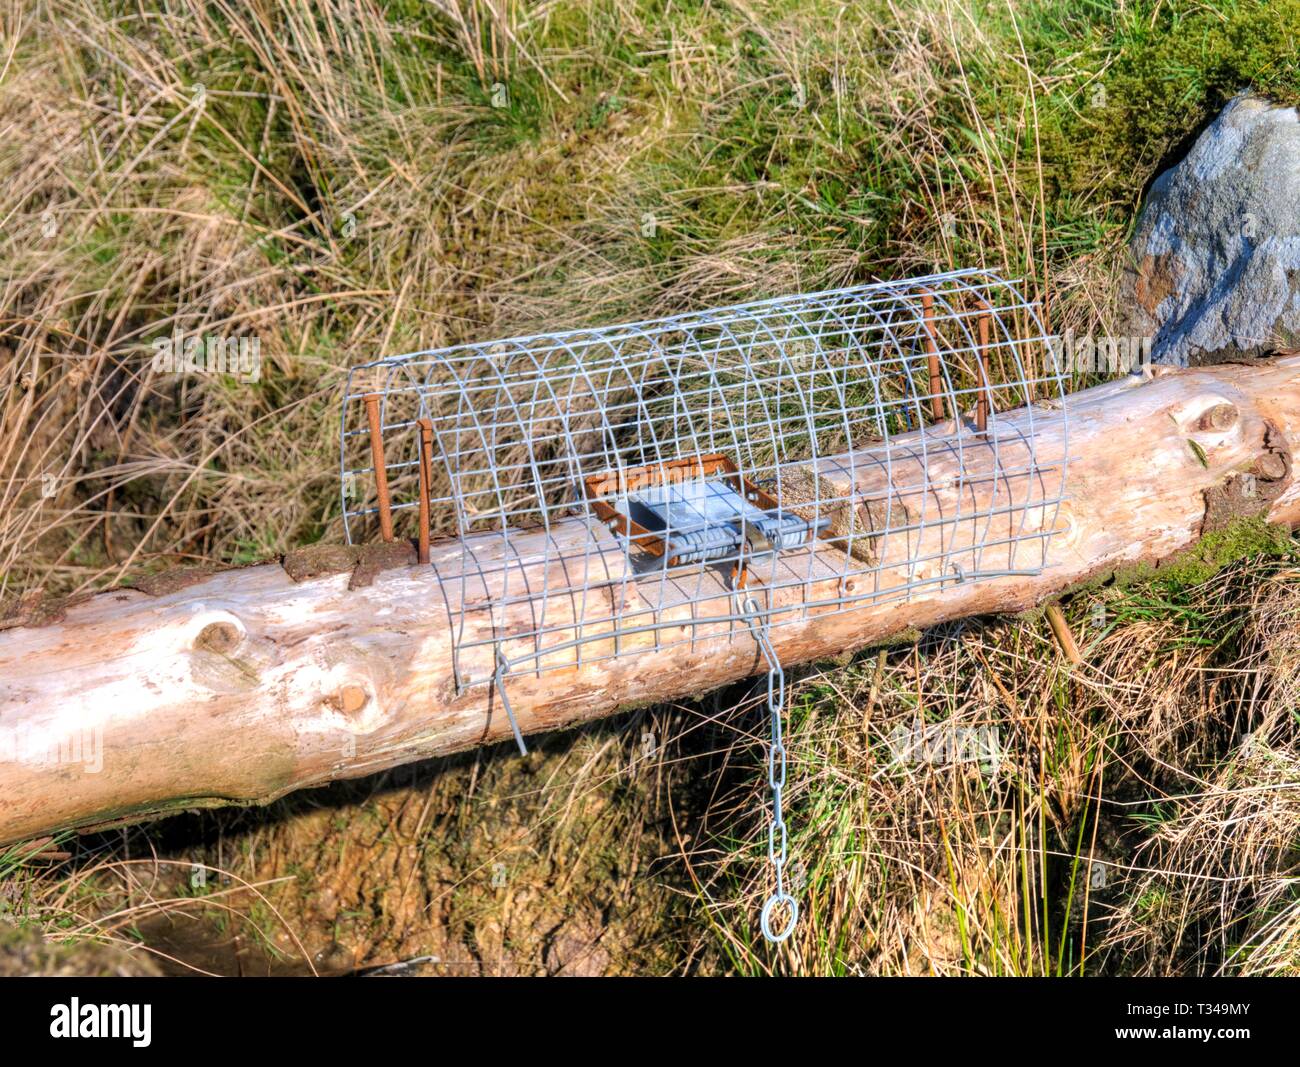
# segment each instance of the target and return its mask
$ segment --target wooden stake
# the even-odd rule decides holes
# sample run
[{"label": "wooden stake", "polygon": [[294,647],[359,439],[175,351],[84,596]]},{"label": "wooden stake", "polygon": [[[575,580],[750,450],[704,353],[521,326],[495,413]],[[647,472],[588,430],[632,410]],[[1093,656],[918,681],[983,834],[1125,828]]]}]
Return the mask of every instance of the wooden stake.
[{"label": "wooden stake", "polygon": [[942,376],[935,335],[933,317],[933,293],[925,292],[922,296],[923,322],[926,339],[925,343],[928,362],[931,415],[937,421],[941,421],[946,417],[942,395]]},{"label": "wooden stake", "polygon": [[1046,606],[1045,613],[1055,636],[1064,654],[1073,665],[1081,665],[1084,661],[1076,640],[1061,609],[1057,603],[1051,603]]},{"label": "wooden stake", "polygon": [[382,539],[387,543],[394,540],[391,510],[391,505],[382,437],[382,423],[380,411],[380,395],[371,393],[366,395],[364,399],[369,427],[373,465],[375,470],[380,526]]},{"label": "wooden stake", "polygon": [[419,520],[418,563],[425,564],[430,562],[429,545],[431,468],[432,444],[432,422],[425,417],[418,420],[419,434]]}]

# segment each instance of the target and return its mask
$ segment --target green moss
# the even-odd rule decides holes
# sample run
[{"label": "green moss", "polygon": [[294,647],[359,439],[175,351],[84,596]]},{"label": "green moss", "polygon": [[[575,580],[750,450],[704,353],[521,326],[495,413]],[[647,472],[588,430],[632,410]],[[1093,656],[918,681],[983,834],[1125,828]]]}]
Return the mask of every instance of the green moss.
[{"label": "green moss", "polygon": [[1297,544],[1287,529],[1267,523],[1261,518],[1246,518],[1236,520],[1225,528],[1207,533],[1198,543],[1164,564],[1144,575],[1147,584],[1172,596],[1207,581],[1228,565],[1243,560],[1261,557],[1278,558],[1294,554]]},{"label": "green moss", "polygon": [[[1206,598],[1204,586],[1226,569],[1247,561],[1294,558],[1297,545],[1287,529],[1270,525],[1259,518],[1242,518],[1204,536],[1197,543],[1158,567],[1145,566],[1126,569],[1113,576],[1118,595],[1107,596],[1107,613],[1116,626],[1142,621],[1156,621],[1176,624],[1166,632],[1169,646],[1215,647],[1230,650],[1236,646],[1244,623],[1240,612],[1219,613],[1210,606],[1215,597]],[[1244,581],[1251,568],[1241,567],[1238,577]]]}]

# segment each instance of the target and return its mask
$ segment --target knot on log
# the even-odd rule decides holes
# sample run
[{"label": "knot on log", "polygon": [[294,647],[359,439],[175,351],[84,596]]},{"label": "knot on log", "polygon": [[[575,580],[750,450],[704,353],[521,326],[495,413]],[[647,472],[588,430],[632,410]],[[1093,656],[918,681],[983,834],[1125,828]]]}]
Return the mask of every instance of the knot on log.
[{"label": "knot on log", "polygon": [[1286,441],[1276,427],[1264,421],[1263,449],[1248,469],[1231,472],[1223,482],[1204,491],[1205,515],[1200,531],[1201,535],[1225,528],[1237,519],[1265,516],[1290,483],[1292,460]]},{"label": "knot on log", "polygon": [[209,623],[202,628],[194,642],[195,648],[224,655],[228,655],[237,649],[243,638],[243,630],[231,622],[223,620]]}]

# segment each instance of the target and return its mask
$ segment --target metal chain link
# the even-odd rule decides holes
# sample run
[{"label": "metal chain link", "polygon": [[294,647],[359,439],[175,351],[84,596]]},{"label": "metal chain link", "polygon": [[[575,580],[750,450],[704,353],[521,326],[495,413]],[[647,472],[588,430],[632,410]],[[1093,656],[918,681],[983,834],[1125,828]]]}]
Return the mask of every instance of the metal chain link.
[{"label": "metal chain link", "polygon": [[[783,793],[786,781],[787,757],[783,736],[783,718],[785,687],[784,671],[770,641],[768,623],[756,598],[736,591],[740,613],[747,623],[768,665],[768,706],[770,718],[770,741],[768,759],[768,778],[773,800],[773,811],[768,830],[768,856],[775,875],[775,890],[765,903],[761,913],[761,927],[764,937],[771,943],[782,943],[793,933],[799,914],[798,902],[785,889],[784,869],[788,859],[788,836],[783,814]],[[789,912],[785,925],[774,931],[772,925],[773,917],[783,905]]]}]

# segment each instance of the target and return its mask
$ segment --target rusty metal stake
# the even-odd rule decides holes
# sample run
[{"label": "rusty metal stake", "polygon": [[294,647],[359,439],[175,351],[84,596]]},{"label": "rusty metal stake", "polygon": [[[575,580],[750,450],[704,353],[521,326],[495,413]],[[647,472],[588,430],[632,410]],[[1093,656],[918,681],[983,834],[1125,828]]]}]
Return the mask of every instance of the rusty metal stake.
[{"label": "rusty metal stake", "polygon": [[942,421],[945,417],[942,395],[942,375],[935,337],[933,314],[933,294],[925,291],[922,295],[923,325],[926,340],[925,344],[928,363],[930,401],[932,417],[937,421]]},{"label": "rusty metal stake", "polygon": [[375,472],[378,501],[381,536],[386,543],[394,540],[390,498],[382,437],[382,425],[379,394],[368,394],[365,398],[365,404],[369,426],[372,460]]},{"label": "rusty metal stake", "polygon": [[432,441],[432,421],[426,418],[417,419],[419,431],[419,517],[418,563],[425,564],[430,562],[429,543]]},{"label": "rusty metal stake", "polygon": [[[978,432],[982,434],[986,432],[989,413],[991,408],[989,371],[987,357],[991,317],[987,311],[979,317],[977,326],[978,338],[978,365],[980,377],[980,384],[976,408],[976,427]],[[981,301],[980,307],[985,309],[989,306]]]}]

